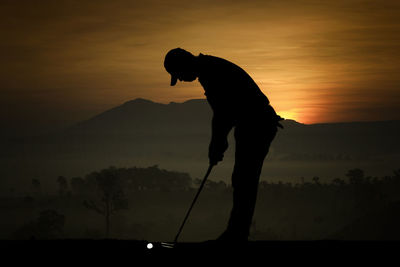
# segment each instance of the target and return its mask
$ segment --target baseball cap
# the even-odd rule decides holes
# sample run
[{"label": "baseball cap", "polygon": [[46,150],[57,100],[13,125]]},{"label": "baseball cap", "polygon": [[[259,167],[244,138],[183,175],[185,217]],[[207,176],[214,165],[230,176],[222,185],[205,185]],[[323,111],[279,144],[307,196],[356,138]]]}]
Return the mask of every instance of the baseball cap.
[{"label": "baseball cap", "polygon": [[193,55],[189,52],[183,49],[179,48],[176,48],[171,50],[166,54],[164,62],[164,66],[167,71],[171,74],[171,81],[170,85],[173,86],[177,83],[178,77],[178,73],[182,67],[187,61],[188,57],[192,57]]}]

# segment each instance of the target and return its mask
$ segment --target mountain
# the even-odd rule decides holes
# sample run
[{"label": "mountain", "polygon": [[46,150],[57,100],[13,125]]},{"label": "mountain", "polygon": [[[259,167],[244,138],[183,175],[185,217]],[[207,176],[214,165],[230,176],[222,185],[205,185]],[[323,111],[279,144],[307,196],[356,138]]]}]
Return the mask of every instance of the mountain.
[{"label": "mountain", "polygon": [[[81,138],[89,137],[82,145],[104,139],[103,145],[119,143],[123,147],[122,140],[140,144],[147,143],[157,144],[162,148],[166,146],[171,146],[171,150],[180,150],[177,146],[181,142],[197,143],[206,146],[209,140],[211,131],[210,125],[212,113],[205,99],[190,100],[183,103],[176,103],[162,104],[139,98],[125,103],[124,104],[78,124],[63,133],[64,141],[74,139],[79,142]],[[271,158],[282,160],[354,160],[371,159],[380,160],[389,155],[400,155],[400,143],[397,138],[400,134],[400,121],[333,123],[305,125],[292,120],[285,120],[283,124],[285,129],[280,130],[271,147]],[[234,143],[231,133],[231,143]],[[155,152],[147,150],[148,153]]]},{"label": "mountain", "polygon": [[[83,175],[91,171],[113,165],[122,167],[159,165],[163,168],[187,172],[194,178],[201,177],[207,168],[208,145],[211,137],[211,110],[205,99],[195,99],[180,103],[162,104],[139,98],[125,103],[55,134],[13,140],[6,145],[0,153],[2,160],[3,176],[13,180],[16,175],[23,177],[49,177]],[[271,147],[263,168],[262,179],[285,179],[297,181],[302,177],[311,179],[314,175],[329,179],[343,177],[347,170],[354,168],[363,168],[367,175],[380,175],[391,174],[392,170],[399,168],[400,152],[400,121],[333,123],[305,125],[292,120],[286,120],[282,122],[284,129],[279,131]],[[229,181],[234,162],[234,143],[232,131],[229,137],[230,146],[223,160],[213,172],[214,179]]]},{"label": "mountain", "polygon": [[102,113],[86,121],[79,123],[68,130],[68,133],[76,134],[89,133],[98,135],[105,134],[138,133],[142,132],[144,133],[165,131],[166,132],[173,130],[188,132],[198,129],[201,130],[211,116],[211,110],[205,102],[205,100],[199,99],[190,100],[183,103],[178,103],[172,102],[168,104],[162,104],[153,102],[149,100],[139,98],[128,102],[117,107]]}]

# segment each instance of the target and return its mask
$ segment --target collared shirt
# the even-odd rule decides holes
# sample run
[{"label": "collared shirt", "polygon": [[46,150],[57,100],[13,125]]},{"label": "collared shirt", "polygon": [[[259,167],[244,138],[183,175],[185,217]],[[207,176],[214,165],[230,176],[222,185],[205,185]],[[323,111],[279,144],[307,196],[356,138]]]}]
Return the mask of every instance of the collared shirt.
[{"label": "collared shirt", "polygon": [[208,101],[215,115],[220,116],[229,121],[233,126],[239,121],[255,115],[259,115],[264,112],[267,108],[271,109],[268,98],[263,93],[251,77],[241,68],[233,63],[221,58],[200,54],[198,57],[198,80],[203,87]]}]

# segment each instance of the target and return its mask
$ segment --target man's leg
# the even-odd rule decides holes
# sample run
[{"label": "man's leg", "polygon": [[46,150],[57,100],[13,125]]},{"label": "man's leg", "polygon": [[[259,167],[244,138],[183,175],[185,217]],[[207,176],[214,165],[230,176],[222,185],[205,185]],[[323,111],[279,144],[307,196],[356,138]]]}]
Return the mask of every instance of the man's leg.
[{"label": "man's leg", "polygon": [[221,239],[229,239],[241,241],[246,241],[248,237],[257,197],[258,184],[264,160],[268,152],[270,144],[276,133],[276,128],[268,129],[249,129],[249,127],[242,127],[238,126],[235,130],[236,147],[235,156],[235,164],[232,176],[233,196],[233,206],[230,217],[227,230],[221,237]]}]

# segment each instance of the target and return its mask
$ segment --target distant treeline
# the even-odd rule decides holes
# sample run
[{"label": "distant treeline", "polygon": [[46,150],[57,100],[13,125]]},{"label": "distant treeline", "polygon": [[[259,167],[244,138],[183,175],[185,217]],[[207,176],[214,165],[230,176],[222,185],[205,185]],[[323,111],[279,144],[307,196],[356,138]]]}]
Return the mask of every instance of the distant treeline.
[{"label": "distant treeline", "polygon": [[[70,194],[79,195],[83,195],[94,191],[98,188],[97,177],[106,175],[109,179],[116,180],[126,193],[140,191],[187,191],[198,187],[201,181],[200,179],[192,179],[188,173],[160,169],[157,164],[146,168],[133,167],[131,168],[117,168],[113,166],[99,171],[92,172],[83,177],[73,177],[68,179],[63,176],[58,176],[57,181],[60,195]],[[299,190],[324,189],[347,190],[357,188],[357,192],[362,191],[372,195],[383,198],[391,196],[400,189],[400,169],[394,170],[392,175],[377,177],[367,176],[363,170],[357,168],[349,170],[342,178],[336,178],[327,183],[322,183],[320,177],[315,176],[308,182],[304,177],[300,177],[298,183],[261,181],[259,185],[260,190],[268,189],[275,190]],[[204,189],[213,191],[226,190],[231,190],[231,186],[223,181],[218,181],[208,180]],[[40,179],[32,179],[32,186],[34,193],[41,193]]]},{"label": "distant treeline", "polygon": [[[260,181],[259,186],[259,201],[269,203],[279,202],[282,206],[285,202],[290,206],[296,206],[288,203],[302,203],[306,206],[327,208],[333,212],[352,211],[363,212],[385,204],[400,201],[400,170],[394,170],[392,175],[377,177],[367,176],[362,169],[357,168],[346,171],[343,178],[336,178],[324,184],[318,176],[314,176],[311,180],[301,177],[298,183]],[[60,195],[71,195],[89,198],[95,194],[105,195],[103,191],[117,188],[127,197],[132,196],[137,192],[147,192],[152,195],[158,192],[182,192],[193,191],[201,184],[201,179],[192,179],[189,174],[161,169],[156,165],[145,168],[119,168],[113,167],[90,173],[83,178],[79,177],[70,178],[68,186],[67,179],[62,176],[58,178]],[[232,190],[231,185],[221,181],[208,180],[203,191],[217,194],[230,195]],[[102,180],[108,181],[107,185]]]},{"label": "distant treeline", "polygon": [[[128,168],[117,168],[112,166],[106,169],[90,173],[83,177],[73,177],[69,179],[69,186],[67,178],[60,176],[56,179],[61,193],[65,193],[68,189],[74,194],[80,194],[94,190],[96,184],[95,177],[99,175],[109,175],[123,184],[126,191],[141,191],[145,190],[158,191],[177,191],[193,189],[202,181],[198,179],[192,179],[188,173],[164,170],[159,168],[157,164],[151,167],[143,168],[136,167]],[[343,187],[350,187],[359,186],[364,187],[369,185],[374,187],[378,190],[390,185],[397,186],[400,182],[400,169],[393,171],[393,174],[381,177],[366,176],[363,170],[355,168],[350,170],[341,178],[335,178],[329,183],[321,183],[319,176],[314,176],[311,182],[306,182],[304,176],[299,179],[300,182],[295,184],[292,183],[260,181],[260,189],[272,186],[276,186],[288,188],[294,188],[316,186]],[[206,188],[213,190],[226,189],[231,186],[222,181],[207,180]],[[37,188],[41,185],[38,179],[32,179],[32,185]]]},{"label": "distant treeline", "polygon": [[305,178],[301,177],[300,182],[295,184],[291,183],[285,183],[281,182],[275,183],[270,183],[266,181],[260,182],[260,190],[283,191],[294,191],[304,192],[306,191],[310,193],[314,191],[319,193],[324,192],[339,192],[343,194],[347,193],[350,196],[354,197],[356,202],[361,202],[365,201],[370,202],[381,200],[395,201],[400,200],[400,170],[394,170],[392,175],[378,177],[366,176],[363,170],[356,168],[347,171],[344,178],[335,178],[329,183],[322,183],[320,177],[316,176],[312,177],[312,182],[305,182]]},{"label": "distant treeline", "polygon": [[125,192],[131,192],[147,190],[154,191],[177,191],[188,190],[192,185],[192,180],[189,174],[161,169],[156,165],[146,168],[139,168],[135,167],[129,168],[117,168],[112,166],[107,169],[104,169],[100,171],[90,173],[83,178],[81,177],[73,177],[69,179],[69,187],[67,183],[66,185],[67,179],[62,176],[58,177],[59,189],[61,194],[68,192],[68,186],[71,193],[80,195],[89,193],[96,190],[97,184],[96,177],[103,176],[108,176],[109,178],[117,180],[118,182]]},{"label": "distant treeline", "polygon": [[[163,170],[156,165],[145,168],[121,168],[111,167],[90,173],[83,177],[73,177],[68,179],[62,176],[57,177],[58,189],[56,196],[42,193],[40,180],[32,179],[32,193],[23,199],[11,198],[3,201],[3,212],[11,214],[5,218],[10,221],[9,228],[1,229],[4,237],[10,238],[8,232],[12,232],[11,238],[15,239],[37,238],[42,239],[67,237],[72,238],[101,238],[105,237],[162,239],[172,236],[195,192],[201,180],[193,179],[186,173]],[[260,181],[256,214],[252,230],[252,239],[277,240],[321,239],[337,232],[342,228],[371,210],[381,208],[400,201],[400,169],[393,171],[392,175],[377,177],[367,176],[362,169],[347,170],[343,177],[324,183],[316,176],[309,180],[300,178],[298,183],[292,183]],[[196,210],[199,219],[192,220],[199,223],[196,229],[205,229],[201,223],[207,220],[211,232],[218,225],[224,225],[231,205],[232,187],[224,182],[209,180],[205,186],[203,196]],[[192,238],[204,238],[200,232]],[[27,219],[26,214],[37,218],[32,220]]]}]

